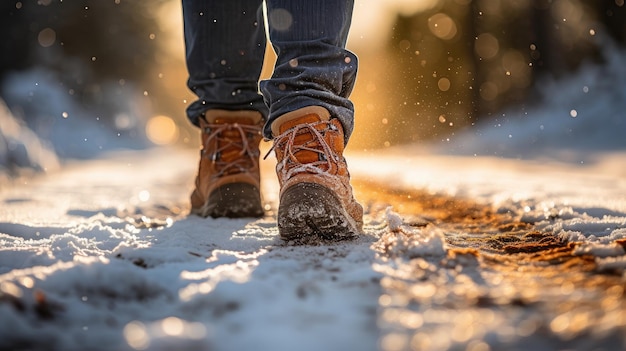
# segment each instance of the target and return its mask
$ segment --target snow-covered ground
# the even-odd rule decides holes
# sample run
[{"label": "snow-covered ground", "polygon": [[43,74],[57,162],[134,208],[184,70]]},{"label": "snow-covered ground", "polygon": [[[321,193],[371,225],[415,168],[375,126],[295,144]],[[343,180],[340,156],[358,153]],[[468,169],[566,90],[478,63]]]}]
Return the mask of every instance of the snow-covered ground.
[{"label": "snow-covered ground", "polygon": [[[133,152],[77,165],[48,176],[17,185],[1,194],[0,237],[0,288],[1,349],[132,350],[329,349],[395,349],[394,339],[384,336],[377,323],[382,317],[380,278],[398,262],[388,260],[374,247],[384,234],[403,226],[402,219],[392,212],[382,216],[373,213],[367,218],[366,233],[355,242],[293,247],[279,240],[271,209],[267,218],[253,221],[184,217],[184,208],[195,166],[195,153],[162,149],[145,152]],[[596,255],[601,264],[624,268],[624,249],[615,245],[615,239],[626,239],[626,182],[622,168],[612,166],[622,155],[616,154],[590,168],[559,164],[535,164],[525,161],[401,154],[375,156],[383,172],[371,171],[371,156],[352,155],[351,162],[354,178],[372,180],[395,179],[394,188],[423,189],[474,198],[526,217],[556,235],[586,242],[589,246],[580,248]],[[436,232],[415,230],[411,251],[425,257],[445,255],[444,243]],[[266,165],[265,193],[276,194],[269,161]],[[268,195],[268,207],[276,209],[275,199]]]},{"label": "snow-covered ground", "polygon": [[196,164],[196,153],[159,149],[146,152],[132,153],[78,165],[59,173],[18,186],[2,194],[3,208],[0,223],[0,276],[3,295],[0,305],[2,323],[0,349],[18,346],[37,349],[53,346],[59,350],[187,349],[210,350],[352,348],[366,349],[375,347],[377,336],[375,322],[376,303],[379,292],[376,273],[370,268],[374,253],[369,247],[375,239],[371,233],[354,242],[315,247],[291,247],[280,241],[272,216],[256,221],[241,220],[186,218],[178,207],[185,206]]},{"label": "snow-covered ground", "polygon": [[[275,220],[277,185],[272,174],[273,160],[263,161],[264,189],[267,217],[257,220],[204,219],[186,216],[187,202],[196,166],[197,152],[162,148],[114,153],[101,158],[66,165],[62,170],[35,178],[20,178],[0,193],[0,350],[63,350],[371,350],[446,349],[457,350],[538,349],[626,349],[626,310],[624,306],[626,218],[625,74],[616,54],[606,67],[589,67],[567,81],[550,83],[546,103],[496,126],[486,125],[437,147],[412,146],[347,156],[353,179],[379,183],[409,196],[416,191],[467,200],[493,208],[493,212],[533,226],[533,230],[576,245],[574,253],[596,268],[584,278],[614,282],[605,290],[584,290],[575,279],[540,289],[535,276],[524,276],[524,269],[512,269],[521,278],[510,281],[493,271],[475,268],[487,258],[450,260],[453,244],[474,229],[435,224],[418,228],[402,218],[420,213],[400,213],[392,207],[385,212],[368,202],[365,232],[357,241],[292,247],[278,238]],[[560,302],[592,301],[596,297],[599,308],[593,312]],[[467,308],[461,298],[471,292],[491,297]]]}]

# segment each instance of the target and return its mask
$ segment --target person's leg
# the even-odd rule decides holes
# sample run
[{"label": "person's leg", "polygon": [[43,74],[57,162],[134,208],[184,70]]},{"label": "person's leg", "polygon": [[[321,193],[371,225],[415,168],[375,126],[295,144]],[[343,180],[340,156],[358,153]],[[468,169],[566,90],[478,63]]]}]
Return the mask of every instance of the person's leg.
[{"label": "person's leg", "polygon": [[289,112],[308,106],[321,106],[328,110],[333,118],[339,119],[344,129],[346,142],[353,130],[354,108],[352,103],[348,98],[354,86],[357,70],[357,57],[345,48],[354,5],[352,0],[322,0],[304,1],[282,0],[266,0],[269,28],[270,40],[278,58],[271,79],[262,81],[260,85],[264,97],[270,109],[270,115],[264,131],[265,138],[271,139],[271,125],[275,119]]},{"label": "person's leg", "polygon": [[346,0],[323,0],[309,1],[267,0],[270,40],[278,56],[273,76],[268,80],[261,82],[261,90],[270,109],[270,114],[264,130],[265,136],[273,139],[278,163],[276,168],[281,188],[277,218],[280,236],[287,240],[297,240],[317,236],[327,239],[345,239],[355,237],[362,229],[363,208],[354,199],[343,151],[353,127],[353,106],[348,98],[355,81],[357,66],[356,56],[345,49],[346,40],[351,19],[353,2]]},{"label": "person's leg", "polygon": [[190,121],[201,129],[202,150],[194,190],[191,196],[191,213],[206,217],[256,217],[264,215],[260,194],[259,149],[262,125],[267,114],[267,108],[258,90],[258,81],[262,66],[266,42],[262,10],[262,0],[228,1],[217,1],[183,0],[184,27],[187,65],[189,73],[188,87],[199,97],[186,109]]},{"label": "person's leg", "polygon": [[265,117],[268,110],[258,90],[258,82],[262,67],[266,44],[266,36],[262,12],[262,0],[218,1],[182,0],[186,51],[186,61],[189,74],[188,86],[198,98],[187,108],[187,115],[192,123],[198,127],[198,118],[205,112],[212,109],[235,110],[251,110],[258,111]]}]

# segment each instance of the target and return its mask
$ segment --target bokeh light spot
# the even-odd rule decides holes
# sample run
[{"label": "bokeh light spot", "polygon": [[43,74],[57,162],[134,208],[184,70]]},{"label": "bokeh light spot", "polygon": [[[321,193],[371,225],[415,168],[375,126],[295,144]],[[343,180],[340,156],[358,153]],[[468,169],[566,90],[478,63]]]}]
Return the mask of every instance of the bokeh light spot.
[{"label": "bokeh light spot", "polygon": [[179,134],[178,128],[173,120],[169,117],[160,115],[154,117],[149,120],[146,126],[146,134],[150,141],[156,144],[160,145],[164,145],[171,144],[177,141]]},{"label": "bokeh light spot", "polygon": [[125,338],[129,346],[137,350],[144,350],[148,348],[150,344],[150,339],[147,332],[145,327],[142,323],[137,321],[133,321],[125,326],[123,332]]},{"label": "bokeh light spot", "polygon": [[496,37],[489,33],[483,33],[478,36],[475,42],[475,51],[477,55],[483,58],[488,59],[495,57],[499,51],[499,43]]},{"label": "bokeh light spot", "polygon": [[271,28],[275,30],[281,31],[285,31],[289,29],[293,22],[293,18],[290,12],[285,9],[280,8],[272,10],[269,14],[268,21]]},{"label": "bokeh light spot", "polygon": [[482,84],[481,83],[480,90],[480,94],[481,98],[487,101],[491,101],[495,100],[498,96],[499,95],[499,91],[498,86],[494,83],[489,81]]},{"label": "bokeh light spot", "polygon": [[184,325],[183,321],[178,318],[174,317],[168,317],[161,322],[161,327],[165,334],[172,336],[179,336],[183,334],[184,329]]},{"label": "bokeh light spot", "polygon": [[431,32],[437,37],[445,40],[449,40],[455,37],[457,33],[457,28],[456,24],[452,18],[447,15],[443,13],[438,13],[428,18],[428,26]]},{"label": "bokeh light spot", "polygon": [[444,92],[449,90],[451,86],[451,83],[449,79],[444,77],[445,78],[440,78],[438,82],[438,87],[441,91],[445,91]]},{"label": "bokeh light spot", "polygon": [[56,33],[53,29],[49,28],[44,28],[46,29],[41,30],[38,35],[38,43],[43,47],[49,47],[53,45],[55,43],[56,39]]}]

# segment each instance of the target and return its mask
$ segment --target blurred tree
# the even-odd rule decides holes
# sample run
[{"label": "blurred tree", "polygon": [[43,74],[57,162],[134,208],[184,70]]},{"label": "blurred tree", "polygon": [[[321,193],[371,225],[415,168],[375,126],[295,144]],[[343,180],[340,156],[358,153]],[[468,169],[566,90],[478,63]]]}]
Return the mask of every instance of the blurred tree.
[{"label": "blurred tree", "polygon": [[21,3],[18,6],[15,2],[9,1],[0,2],[0,49],[3,54],[0,57],[0,82],[9,70],[16,69],[23,69],[28,66],[27,57],[32,43],[27,41],[24,35],[28,27],[28,22],[25,17],[23,11],[20,11]]},{"label": "blurred tree", "polygon": [[391,104],[398,107],[399,112],[391,117],[386,130],[398,142],[423,139],[431,137],[443,139],[452,135],[461,127],[473,124],[478,117],[487,118],[510,106],[536,103],[533,86],[540,76],[549,75],[558,77],[574,71],[584,62],[602,60],[602,38],[609,37],[622,44],[626,44],[626,10],[623,0],[440,0],[436,7],[410,16],[397,16],[393,37],[389,39],[389,48],[393,53],[389,66],[392,71],[390,76],[401,89],[392,98]]},{"label": "blurred tree", "polygon": [[77,101],[85,106],[106,108],[103,101],[103,84],[111,83],[121,85],[130,84],[147,85],[148,72],[152,69],[159,54],[158,40],[154,40],[159,34],[159,28],[153,10],[163,1],[90,0],[74,1],[48,0],[8,1],[0,3],[0,32],[4,33],[0,45],[4,54],[0,60],[0,81],[12,72],[36,68],[41,68],[54,75],[64,89],[72,94]]},{"label": "blurred tree", "polygon": [[0,4],[0,45],[4,53],[0,62],[0,95],[15,116],[19,118],[62,158],[79,158],[92,157],[104,151],[119,147],[145,147],[147,143],[145,132],[146,121],[152,116],[156,105],[172,99],[163,99],[165,87],[157,70],[168,60],[161,59],[169,54],[164,48],[161,29],[157,14],[165,0],[141,1],[129,0],[7,0]]},{"label": "blurred tree", "polygon": [[1,45],[10,54],[3,58],[0,73],[4,75],[7,71],[40,65],[63,69],[63,59],[74,58],[73,63],[88,67],[95,77],[138,79],[143,76],[149,65],[145,65],[158,51],[158,45],[152,40],[159,29],[152,9],[160,4],[160,0],[148,2],[115,0],[105,1],[88,0],[78,1],[64,1],[40,0],[38,1],[7,1],[2,3],[0,28],[5,35]]},{"label": "blurred tree", "polygon": [[623,46],[626,45],[626,6],[624,0],[588,0],[589,3],[595,5],[598,13],[600,22],[604,24],[610,36],[617,42]]},{"label": "blurred tree", "polygon": [[509,105],[522,103],[526,98],[532,82],[531,57],[533,37],[534,33],[531,12],[531,3],[527,0],[478,0],[472,2],[473,30],[472,37],[473,54],[472,58],[475,62],[476,72],[475,88],[479,92],[475,96],[476,113],[484,117]]}]

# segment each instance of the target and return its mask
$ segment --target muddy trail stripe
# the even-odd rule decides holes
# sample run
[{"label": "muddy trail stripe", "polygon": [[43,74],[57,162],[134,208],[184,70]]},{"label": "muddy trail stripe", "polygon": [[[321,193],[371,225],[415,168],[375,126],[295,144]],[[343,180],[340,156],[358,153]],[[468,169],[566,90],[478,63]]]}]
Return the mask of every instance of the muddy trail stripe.
[{"label": "muddy trail stripe", "polygon": [[[577,254],[576,249],[581,243],[561,241],[555,234],[538,231],[533,224],[520,221],[521,215],[507,211],[499,211],[491,206],[466,199],[414,190],[409,192],[374,183],[354,182],[358,197],[372,217],[387,217],[389,228],[374,247],[378,255],[376,269],[383,274],[378,323],[382,330],[381,350],[549,350],[560,349],[583,350],[626,350],[626,275],[620,271],[599,271],[593,255]],[[440,251],[434,243],[440,238],[444,245]]]}]

